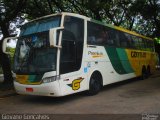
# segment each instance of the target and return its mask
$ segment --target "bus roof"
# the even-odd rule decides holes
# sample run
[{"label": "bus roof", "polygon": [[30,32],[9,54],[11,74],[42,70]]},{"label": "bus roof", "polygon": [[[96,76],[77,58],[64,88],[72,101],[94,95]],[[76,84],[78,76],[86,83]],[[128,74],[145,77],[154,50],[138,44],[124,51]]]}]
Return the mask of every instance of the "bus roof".
[{"label": "bus roof", "polygon": [[90,18],[83,15],[78,14],[74,13],[65,12],[61,12],[61,13],[52,14],[41,17],[38,18],[33,20],[29,21],[29,23],[35,21],[43,19],[57,15],[67,15],[74,16],[80,18],[85,19],[89,21],[90,21],[103,25],[111,28],[114,29],[128,33],[136,36],[144,38],[149,40],[153,40],[153,39],[142,35],[137,33],[133,31],[131,31],[121,27],[109,24],[107,24],[103,22],[93,19]]},{"label": "bus roof", "polygon": [[62,12],[60,13],[52,14],[44,16],[34,19],[28,22],[31,22],[43,19],[54,16],[59,15],[68,15],[77,17],[89,20],[90,18],[87,17],[79,14],[66,12]]}]

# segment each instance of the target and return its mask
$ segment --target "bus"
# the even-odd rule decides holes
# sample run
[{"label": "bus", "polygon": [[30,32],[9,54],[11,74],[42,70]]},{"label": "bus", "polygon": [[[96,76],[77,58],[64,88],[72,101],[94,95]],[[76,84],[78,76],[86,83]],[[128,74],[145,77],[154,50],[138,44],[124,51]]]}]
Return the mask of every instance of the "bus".
[{"label": "bus", "polygon": [[21,32],[18,38],[17,43],[16,49],[14,57],[14,73],[16,74],[16,78],[14,81],[14,86],[17,93],[22,94],[30,95],[49,96],[55,97],[64,96],[75,93],[83,91],[87,91],[90,95],[94,95],[98,93],[104,85],[106,85],[133,78],[137,77],[141,77],[143,79],[147,78],[149,75],[155,71],[156,60],[156,56],[153,39],[149,38],[128,30],[115,26],[103,23],[85,16],[73,13],[63,12],[62,13],[54,14],[42,17],[31,21],[27,23],[21,27]]}]

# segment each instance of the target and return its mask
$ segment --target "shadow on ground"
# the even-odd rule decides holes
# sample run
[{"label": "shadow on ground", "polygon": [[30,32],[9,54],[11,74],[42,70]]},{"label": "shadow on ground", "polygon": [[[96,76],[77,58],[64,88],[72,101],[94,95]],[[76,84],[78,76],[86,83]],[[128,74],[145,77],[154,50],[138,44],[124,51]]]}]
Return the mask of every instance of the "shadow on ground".
[{"label": "shadow on ground", "polygon": [[[88,96],[87,91],[83,91],[85,92],[82,92],[66,96],[60,97],[54,97],[38,96],[34,96],[24,95],[25,97],[24,96],[22,100],[25,102],[35,104],[45,104],[50,105],[57,104],[55,105],[60,104],[62,104],[67,102],[71,102],[76,100],[79,99],[86,97],[91,97],[93,96]],[[112,84],[105,86],[104,86],[100,92],[102,91],[106,91],[109,90],[114,89],[121,86],[135,82],[137,82],[140,80],[136,79],[131,79],[129,80],[128,80]]]}]

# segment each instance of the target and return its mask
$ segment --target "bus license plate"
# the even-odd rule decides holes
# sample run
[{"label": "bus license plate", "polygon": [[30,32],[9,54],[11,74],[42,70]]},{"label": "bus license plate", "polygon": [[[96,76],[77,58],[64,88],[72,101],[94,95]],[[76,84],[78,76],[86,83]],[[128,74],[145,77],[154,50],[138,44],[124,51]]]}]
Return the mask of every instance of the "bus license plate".
[{"label": "bus license plate", "polygon": [[26,91],[29,92],[33,92],[33,88],[26,88]]}]

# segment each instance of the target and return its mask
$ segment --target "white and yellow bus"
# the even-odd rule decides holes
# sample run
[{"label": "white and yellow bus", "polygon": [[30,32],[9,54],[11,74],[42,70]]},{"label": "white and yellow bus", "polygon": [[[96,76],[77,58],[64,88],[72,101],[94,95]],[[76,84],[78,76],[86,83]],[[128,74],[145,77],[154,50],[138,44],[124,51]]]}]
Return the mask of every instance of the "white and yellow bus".
[{"label": "white and yellow bus", "polygon": [[155,71],[156,60],[156,56],[154,48],[154,44],[152,39],[138,34],[122,28],[118,27],[112,25],[104,24],[100,22],[84,16],[72,13],[60,13],[39,18],[32,21],[22,26],[20,35],[18,38],[14,60],[14,71],[16,74],[16,78],[14,82],[15,89],[17,93],[22,94],[46,96],[54,96],[54,97],[67,95],[83,91],[88,91],[92,95],[97,94],[100,90],[102,86],[113,83],[141,76],[143,79],[148,77],[148,75]]}]

